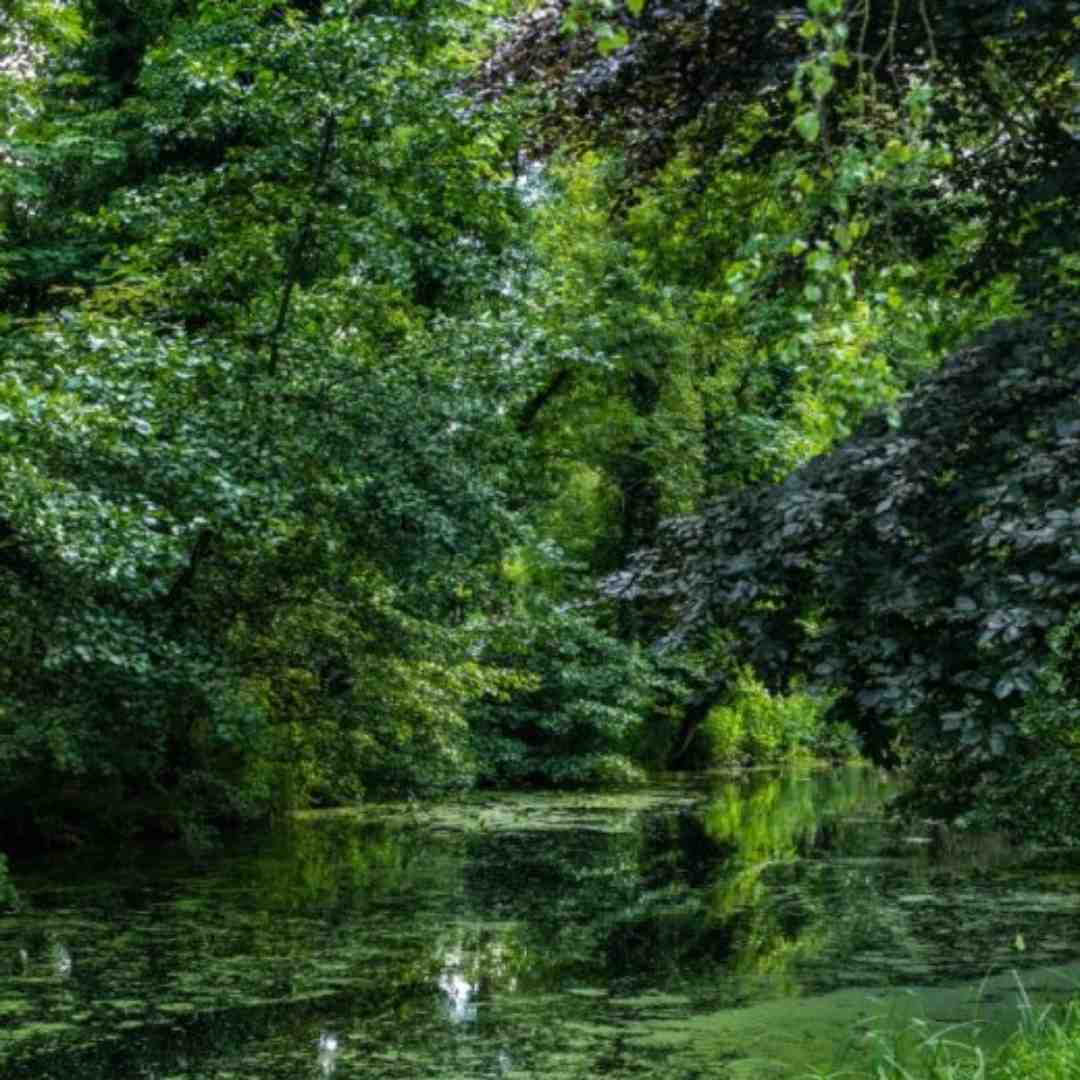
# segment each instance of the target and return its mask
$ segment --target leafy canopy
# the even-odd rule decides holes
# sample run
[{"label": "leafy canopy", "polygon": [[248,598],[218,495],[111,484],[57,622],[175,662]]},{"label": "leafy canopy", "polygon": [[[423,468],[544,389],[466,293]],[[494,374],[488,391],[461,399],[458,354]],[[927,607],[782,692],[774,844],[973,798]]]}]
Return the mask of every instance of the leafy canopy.
[{"label": "leafy canopy", "polygon": [[608,592],[668,601],[675,615],[666,640],[670,646],[715,625],[735,628],[746,656],[778,683],[801,671],[823,686],[845,688],[841,707],[851,711],[880,754],[899,732],[920,752],[957,755],[971,766],[997,768],[1022,740],[1016,710],[1035,687],[1050,654],[1048,632],[1064,623],[1080,598],[1080,479],[1080,315],[1065,305],[1036,318],[998,323],[916,388],[894,416],[879,413],[851,439],[792,473],[782,485],[744,489],[665,526],[660,543],[606,583]]}]

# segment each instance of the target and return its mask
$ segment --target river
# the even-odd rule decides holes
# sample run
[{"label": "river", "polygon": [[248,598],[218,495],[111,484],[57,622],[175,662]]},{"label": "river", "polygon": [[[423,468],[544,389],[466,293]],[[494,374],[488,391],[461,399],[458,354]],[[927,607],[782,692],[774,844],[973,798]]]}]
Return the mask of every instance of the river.
[{"label": "river", "polygon": [[880,1045],[871,1033],[899,1031],[912,1016],[929,1032],[952,1024],[990,1044],[1016,1025],[1027,994],[1038,1004],[1071,995],[1080,982],[1080,865],[1064,854],[1019,854],[995,846],[949,851],[930,837],[894,835],[884,827],[882,808],[891,784],[874,770],[856,768],[666,781],[628,792],[483,794],[441,804],[400,804],[301,815],[269,836],[233,844],[208,859],[78,851],[21,866],[14,879],[29,905],[20,913],[0,916],[0,1075],[6,1080],[223,1080],[520,1078],[692,1080],[805,1076],[808,1070],[856,1069]]}]

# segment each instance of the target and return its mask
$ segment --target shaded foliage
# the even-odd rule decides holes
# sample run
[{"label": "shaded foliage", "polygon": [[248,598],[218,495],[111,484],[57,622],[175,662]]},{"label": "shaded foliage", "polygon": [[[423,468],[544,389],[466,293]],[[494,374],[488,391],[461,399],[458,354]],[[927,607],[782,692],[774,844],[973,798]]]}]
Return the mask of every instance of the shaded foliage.
[{"label": "shaded foliage", "polygon": [[[106,818],[125,830],[149,825],[200,837],[207,817],[258,816],[312,800],[353,798],[380,775],[397,787],[456,783],[466,734],[461,708],[507,681],[470,660],[468,635],[453,633],[459,595],[513,534],[504,494],[505,446],[497,406],[509,377],[495,330],[519,203],[491,115],[463,114],[453,94],[458,70],[451,43],[467,33],[452,7],[355,14],[347,4],[324,4],[316,20],[298,8],[247,4],[88,11],[86,42],[42,60],[43,103],[9,146],[24,179],[15,204],[3,324],[0,590],[20,619],[4,623],[0,689],[0,801],[10,836],[77,836]],[[115,69],[116,19],[125,24],[123,73]]]},{"label": "shaded foliage", "polygon": [[[1068,229],[1075,234],[1079,152],[1069,64],[1077,49],[1075,10],[1066,0],[1025,0],[1012,4],[988,4],[963,0],[923,0],[919,3],[867,0],[847,6],[826,0],[798,6],[780,2],[677,0],[605,13],[603,27],[616,25],[625,44],[606,55],[598,54],[592,33],[568,37],[567,28],[593,26],[597,17],[589,3],[560,0],[523,17],[489,61],[481,85],[492,95],[525,83],[535,88],[542,116],[540,146],[608,144],[627,155],[635,182],[650,176],[688,140],[704,163],[730,144],[734,126],[748,103],[757,103],[770,119],[746,154],[746,163],[761,168],[777,153],[801,142],[791,125],[797,110],[788,92],[806,62],[805,43],[814,41],[815,29],[843,13],[847,19],[841,59],[830,75],[842,93],[821,112],[822,130],[838,146],[859,140],[875,130],[897,133],[896,106],[914,80],[932,78],[945,99],[936,121],[937,135],[959,149],[947,173],[947,190],[974,193],[981,207],[994,213],[986,238],[972,258],[953,268],[958,281],[984,280],[1024,259],[1036,259]],[[930,200],[917,213],[905,215],[902,229],[924,257],[936,250],[944,217]],[[850,115],[850,93],[872,97],[873,108],[860,107],[858,125],[844,130]]]},{"label": "shaded foliage", "polygon": [[[1049,846],[1076,846],[1080,844],[1075,809],[1080,802],[1077,778],[1080,761],[1080,623],[1075,606],[1068,618],[1048,634],[1050,657],[1038,676],[1035,686],[1016,712],[1017,731],[1016,746],[1005,766],[986,771],[980,778],[975,805],[967,812],[966,819],[974,827],[1003,829],[1020,838]],[[935,794],[945,807],[951,803],[950,785],[946,784]]]},{"label": "shaded foliage", "polygon": [[[915,389],[891,425],[886,415],[874,418],[852,439],[796,471],[780,486],[742,490],[694,515],[668,522],[660,544],[606,584],[607,592],[669,600],[675,614],[668,645],[715,624],[736,628],[746,655],[779,686],[800,670],[822,685],[847,689],[837,707],[852,712],[879,756],[887,754],[891,736],[901,730],[921,753],[955,754],[976,771],[1000,767],[1018,734],[1016,708],[1033,688],[1049,653],[1047,632],[1064,621],[1080,595],[1080,517],[1077,512],[1080,453],[1080,368],[1076,365],[1080,323],[1075,308],[1061,308],[1026,321],[998,324]],[[957,779],[957,798],[970,800],[971,788]]]}]

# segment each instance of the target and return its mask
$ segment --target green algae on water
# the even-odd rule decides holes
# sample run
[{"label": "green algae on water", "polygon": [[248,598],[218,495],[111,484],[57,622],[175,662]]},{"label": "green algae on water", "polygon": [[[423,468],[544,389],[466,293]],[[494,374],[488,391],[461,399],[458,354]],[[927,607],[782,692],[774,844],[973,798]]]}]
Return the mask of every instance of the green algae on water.
[{"label": "green algae on water", "polygon": [[[879,817],[889,787],[870,769],[830,773],[753,775],[606,793],[531,793],[452,800],[433,808],[397,806],[302,815],[271,836],[196,866],[175,858],[86,873],[84,861],[31,868],[19,885],[33,907],[0,923],[0,955],[26,956],[25,969],[0,973],[0,1075],[37,1080],[122,1080],[153,1074],[191,1080],[234,1075],[254,1080],[333,1076],[334,1080],[475,1080],[518,1076],[532,1080],[676,1080],[789,1075],[851,1059],[874,1017],[920,1015],[930,1024],[979,1021],[980,1037],[992,1040],[1017,1019],[1007,971],[1019,962],[1037,1000],[1060,998],[1072,987],[1078,879],[1061,864],[952,862],[926,846],[898,854]],[[1020,929],[1028,945],[1023,955],[1011,947]]]}]

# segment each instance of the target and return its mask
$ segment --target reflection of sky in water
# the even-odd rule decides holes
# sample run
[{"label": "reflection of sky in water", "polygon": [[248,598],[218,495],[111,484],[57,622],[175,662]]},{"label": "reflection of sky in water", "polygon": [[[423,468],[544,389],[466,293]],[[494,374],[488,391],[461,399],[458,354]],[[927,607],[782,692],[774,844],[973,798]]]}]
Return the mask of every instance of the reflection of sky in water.
[{"label": "reflection of sky in water", "polygon": [[332,1033],[324,1032],[319,1035],[318,1046],[318,1064],[321,1075],[328,1077],[335,1071],[336,1061],[339,1050],[339,1042],[337,1036]]},{"label": "reflection of sky in water", "polygon": [[13,970],[16,975],[29,975],[35,968],[42,969],[55,978],[62,979],[71,976],[73,965],[72,953],[62,941],[52,940],[45,945],[43,953],[20,946],[15,950]]},{"label": "reflection of sky in water", "polygon": [[49,961],[53,972],[57,977],[64,978],[71,974],[72,966],[72,957],[66,946],[60,942],[54,942],[49,951]]},{"label": "reflection of sky in water", "polygon": [[[479,941],[461,942],[444,948],[442,955],[442,968],[436,982],[443,996],[443,1010],[452,1025],[474,1024],[477,1019],[479,998],[490,995],[494,989],[512,992],[518,988],[518,977],[513,973],[512,952],[506,943],[483,933]],[[495,1076],[505,1076],[514,1069],[514,1061],[508,1049],[504,1045],[495,1051],[493,1069]]]},{"label": "reflection of sky in water", "polygon": [[443,1004],[450,1021],[456,1024],[474,1023],[477,1017],[477,1002],[483,990],[496,989],[512,992],[517,989],[518,979],[512,972],[510,949],[495,937],[477,942],[457,943],[444,948],[440,971],[437,981],[440,990],[444,996]]},{"label": "reflection of sky in water", "polygon": [[452,946],[445,950],[442,960],[442,969],[438,978],[438,985],[444,996],[444,1006],[452,1023],[475,1023],[477,1012],[475,998],[479,988],[479,978],[470,979],[465,970],[468,966],[476,970],[482,965],[482,957],[469,957],[471,962],[467,963],[465,951],[461,946]]},{"label": "reflection of sky in water", "polygon": [[445,1004],[451,1021],[455,1023],[470,1023],[476,1020],[476,1005],[473,999],[477,987],[466,979],[459,971],[445,971],[439,975],[438,985],[445,995]]}]

